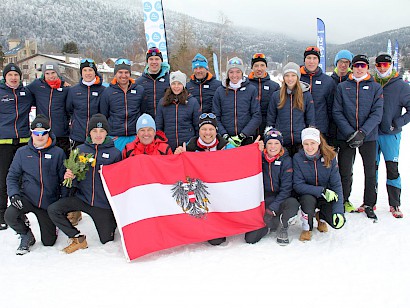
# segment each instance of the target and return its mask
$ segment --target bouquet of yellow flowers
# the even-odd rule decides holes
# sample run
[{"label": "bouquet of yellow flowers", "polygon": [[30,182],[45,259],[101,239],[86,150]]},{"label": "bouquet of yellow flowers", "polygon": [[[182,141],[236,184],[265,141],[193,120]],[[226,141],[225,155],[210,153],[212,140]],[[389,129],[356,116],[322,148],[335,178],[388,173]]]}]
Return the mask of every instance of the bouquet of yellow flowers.
[{"label": "bouquet of yellow flowers", "polygon": [[[85,180],[85,175],[89,168],[89,166],[95,167],[96,160],[92,154],[79,153],[79,149],[77,148],[72,150],[70,154],[69,158],[64,161],[64,166],[72,171],[77,180],[77,181]],[[63,185],[70,188],[72,187],[72,179],[67,178],[63,181]]]}]

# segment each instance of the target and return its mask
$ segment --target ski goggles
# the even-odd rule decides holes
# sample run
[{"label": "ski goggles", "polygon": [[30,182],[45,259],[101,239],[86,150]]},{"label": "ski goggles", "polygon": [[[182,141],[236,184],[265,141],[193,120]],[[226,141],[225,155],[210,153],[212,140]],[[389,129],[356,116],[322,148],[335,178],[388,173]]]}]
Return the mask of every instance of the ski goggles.
[{"label": "ski goggles", "polygon": [[243,63],[241,59],[239,58],[233,58],[229,60],[228,63],[230,65],[243,65]]},{"label": "ski goggles", "polygon": [[95,65],[95,61],[93,59],[89,58],[84,58],[86,59],[83,59],[79,62],[82,64],[86,63],[86,62],[90,63],[94,63]]},{"label": "ski goggles", "polygon": [[310,46],[306,48],[305,51],[306,52],[310,52],[314,51],[320,53],[320,51],[319,47],[315,46]]},{"label": "ski goggles", "polygon": [[49,134],[50,130],[51,129],[46,129],[48,130],[38,131],[34,130],[30,130],[33,135],[38,136],[43,136]]},{"label": "ski goggles", "polygon": [[202,113],[199,117],[199,120],[200,118],[202,120],[207,118],[214,119],[217,117],[212,113]]},{"label": "ski goggles", "polygon": [[160,52],[159,48],[155,47],[151,47],[151,48],[147,50],[147,54],[152,54],[150,55],[155,56],[161,54],[161,50]]},{"label": "ski goggles", "polygon": [[362,62],[358,62],[351,65],[355,68],[365,68],[369,65],[366,63]]},{"label": "ski goggles", "polygon": [[125,64],[126,65],[131,65],[131,61],[127,59],[123,58],[120,58],[115,61],[115,65]]},{"label": "ski goggles", "polygon": [[201,57],[194,57],[196,58],[192,59],[192,63],[197,62],[202,62],[207,63],[207,60],[205,58]]},{"label": "ski goggles", "polygon": [[265,54],[261,53],[255,53],[252,57],[252,59],[266,59],[266,58]]},{"label": "ski goggles", "polygon": [[392,63],[386,62],[378,62],[380,63],[376,63],[375,66],[379,68],[381,67],[382,68],[389,68],[391,64]]}]

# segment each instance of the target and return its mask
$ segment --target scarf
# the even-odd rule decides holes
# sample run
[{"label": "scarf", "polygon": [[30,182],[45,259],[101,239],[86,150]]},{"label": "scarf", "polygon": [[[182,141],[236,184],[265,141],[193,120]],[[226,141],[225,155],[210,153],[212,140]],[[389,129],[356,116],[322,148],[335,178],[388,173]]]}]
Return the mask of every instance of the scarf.
[{"label": "scarf", "polygon": [[61,79],[57,79],[55,80],[46,80],[46,82],[52,89],[56,89],[61,88]]},{"label": "scarf", "polygon": [[87,82],[83,80],[82,81],[83,84],[89,87],[95,84],[96,80],[96,78],[93,78],[95,79],[89,82]]},{"label": "scarf", "polygon": [[368,72],[367,74],[359,78],[355,77],[352,73],[352,78],[357,82],[361,82],[363,80],[368,77]]},{"label": "scarf", "polygon": [[242,80],[241,80],[237,83],[236,84],[231,81],[229,82],[229,86],[233,89],[237,90],[238,89],[241,87]]},{"label": "scarf", "polygon": [[206,143],[199,137],[197,140],[197,146],[200,148],[205,150],[206,151],[215,151],[217,150],[217,146],[219,143],[219,141],[216,137],[212,142],[208,144]]}]

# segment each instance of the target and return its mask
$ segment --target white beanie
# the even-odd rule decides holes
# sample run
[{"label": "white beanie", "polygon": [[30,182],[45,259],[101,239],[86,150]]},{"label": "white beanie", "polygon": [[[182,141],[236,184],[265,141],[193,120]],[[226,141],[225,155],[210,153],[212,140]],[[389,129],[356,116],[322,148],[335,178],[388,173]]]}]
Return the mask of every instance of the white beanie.
[{"label": "white beanie", "polygon": [[299,65],[293,62],[288,62],[283,68],[283,76],[284,76],[288,73],[292,73],[297,74],[297,75],[300,81],[301,76],[300,67]]},{"label": "white beanie", "polygon": [[185,74],[178,70],[179,71],[171,72],[170,75],[170,86],[173,82],[177,81],[184,85],[184,89],[186,86],[186,78],[187,78],[186,74]]},{"label": "white beanie", "polygon": [[313,140],[320,144],[320,132],[318,129],[311,127],[309,127],[302,130],[301,135],[302,142],[303,144],[304,140]]}]

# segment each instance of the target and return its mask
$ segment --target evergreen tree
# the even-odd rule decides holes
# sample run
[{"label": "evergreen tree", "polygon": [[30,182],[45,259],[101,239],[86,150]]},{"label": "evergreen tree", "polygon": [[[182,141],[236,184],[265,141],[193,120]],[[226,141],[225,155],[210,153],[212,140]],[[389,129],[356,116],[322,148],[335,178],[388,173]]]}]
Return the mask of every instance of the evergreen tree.
[{"label": "evergreen tree", "polygon": [[62,53],[73,54],[78,54],[79,52],[78,47],[76,43],[72,41],[69,42],[64,44],[63,46]]},{"label": "evergreen tree", "polygon": [[0,43],[0,69],[3,69],[4,61],[4,56],[3,47]]}]

